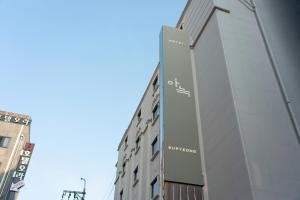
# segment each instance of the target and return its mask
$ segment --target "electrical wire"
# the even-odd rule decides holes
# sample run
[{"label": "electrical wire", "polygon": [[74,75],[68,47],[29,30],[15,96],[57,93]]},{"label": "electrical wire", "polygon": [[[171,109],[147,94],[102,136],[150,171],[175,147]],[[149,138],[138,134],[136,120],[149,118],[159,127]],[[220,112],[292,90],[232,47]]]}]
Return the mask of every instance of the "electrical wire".
[{"label": "electrical wire", "polygon": [[111,195],[114,189],[114,185],[112,185],[110,192],[106,199],[103,200],[108,200],[108,199]]},{"label": "electrical wire", "polygon": [[111,195],[114,188],[114,178],[113,178],[110,183],[109,186],[111,187],[108,187],[105,194],[102,199],[105,200],[107,200]]}]

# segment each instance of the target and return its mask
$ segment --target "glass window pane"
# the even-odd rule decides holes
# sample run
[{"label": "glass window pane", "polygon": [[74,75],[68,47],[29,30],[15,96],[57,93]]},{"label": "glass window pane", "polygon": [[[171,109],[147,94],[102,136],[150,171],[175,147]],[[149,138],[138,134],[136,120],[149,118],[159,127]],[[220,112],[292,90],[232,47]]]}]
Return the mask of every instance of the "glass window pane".
[{"label": "glass window pane", "polygon": [[151,197],[153,198],[158,195],[159,195],[159,187],[157,177],[152,181],[151,186]]},{"label": "glass window pane", "polygon": [[158,150],[158,148],[157,137],[156,137],[153,142],[152,145],[152,155],[156,153]]},{"label": "glass window pane", "polygon": [[0,137],[0,147],[7,148],[8,148],[11,138],[7,137]]}]

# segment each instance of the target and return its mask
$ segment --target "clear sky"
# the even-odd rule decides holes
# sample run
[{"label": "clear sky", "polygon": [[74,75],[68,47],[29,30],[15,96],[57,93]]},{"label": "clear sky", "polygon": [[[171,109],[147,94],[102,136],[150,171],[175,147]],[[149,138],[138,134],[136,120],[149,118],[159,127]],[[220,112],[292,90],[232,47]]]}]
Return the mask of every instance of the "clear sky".
[{"label": "clear sky", "polygon": [[117,160],[117,146],[124,132],[127,127],[151,76],[158,62],[159,42],[158,38],[161,25],[175,26],[186,3],[186,0],[154,0],[150,1],[132,0],[125,1],[81,0],[0,0],[0,74],[1,78],[0,103],[0,109],[30,115],[33,120],[31,131],[31,140],[36,146],[25,180],[26,186],[20,191],[20,200],[60,200],[63,189],[82,189],[82,183],[79,178],[84,176],[87,180],[87,200],[113,200],[113,194],[108,198],[104,198],[110,193],[115,177],[115,164]]}]

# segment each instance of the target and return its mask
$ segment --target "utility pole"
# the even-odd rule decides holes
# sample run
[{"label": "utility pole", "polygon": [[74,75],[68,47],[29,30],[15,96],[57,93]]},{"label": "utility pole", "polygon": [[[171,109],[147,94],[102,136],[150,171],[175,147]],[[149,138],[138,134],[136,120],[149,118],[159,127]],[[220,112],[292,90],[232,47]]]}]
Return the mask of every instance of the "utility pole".
[{"label": "utility pole", "polygon": [[71,197],[74,200],[85,200],[86,190],[86,180],[83,178],[80,179],[84,181],[84,185],[82,193],[81,191],[79,191],[63,190],[63,192],[61,200],[65,200],[64,199],[70,200]]},{"label": "utility pole", "polygon": [[86,179],[82,178],[80,179],[84,181],[84,185],[83,192],[82,200],[85,200],[86,188]]}]

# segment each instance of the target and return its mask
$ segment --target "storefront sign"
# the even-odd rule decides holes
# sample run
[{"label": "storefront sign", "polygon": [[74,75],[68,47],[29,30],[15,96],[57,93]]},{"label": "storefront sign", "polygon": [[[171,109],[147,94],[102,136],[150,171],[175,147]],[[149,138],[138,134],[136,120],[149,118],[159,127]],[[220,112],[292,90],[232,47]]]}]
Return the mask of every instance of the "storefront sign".
[{"label": "storefront sign", "polygon": [[34,144],[30,143],[26,143],[25,148],[22,150],[19,162],[18,163],[16,170],[13,175],[13,178],[11,188],[10,190],[13,191],[19,190],[24,184],[23,179],[24,181],[25,176],[30,160],[34,148]]}]

